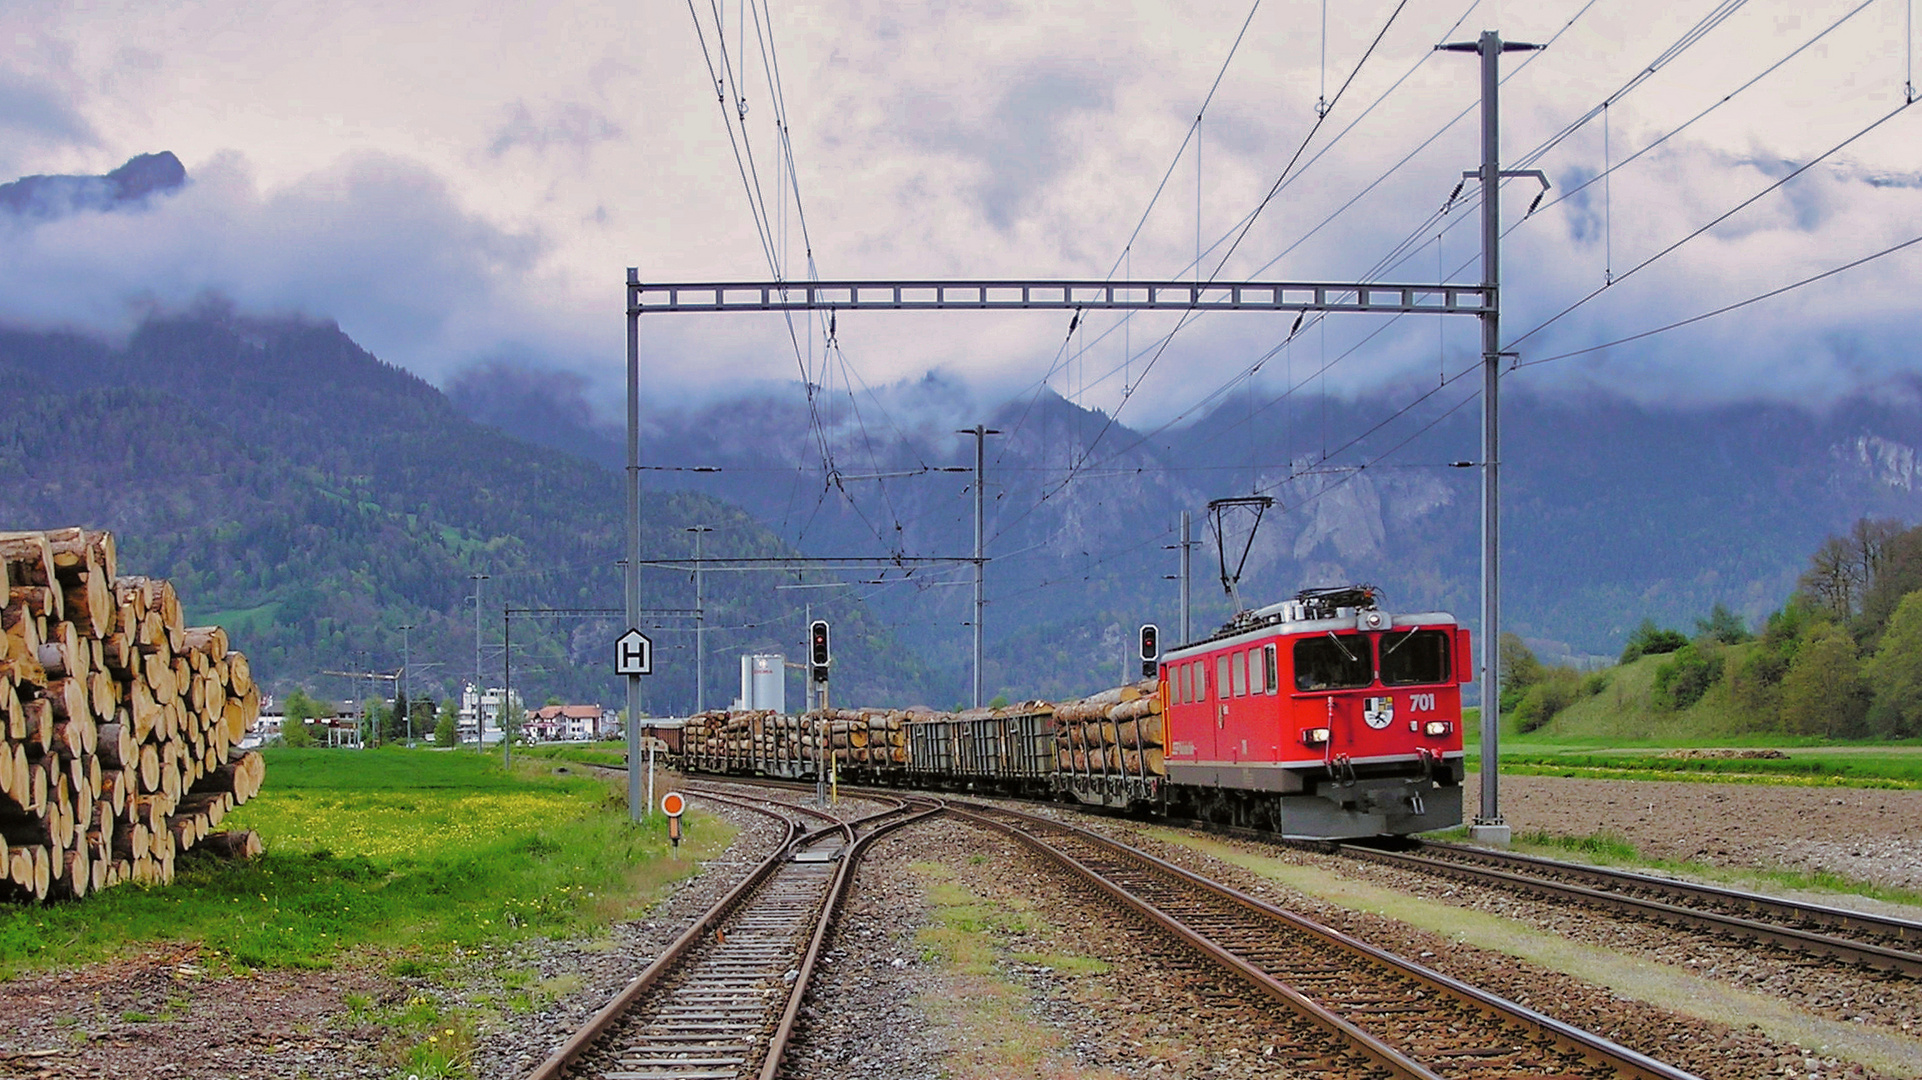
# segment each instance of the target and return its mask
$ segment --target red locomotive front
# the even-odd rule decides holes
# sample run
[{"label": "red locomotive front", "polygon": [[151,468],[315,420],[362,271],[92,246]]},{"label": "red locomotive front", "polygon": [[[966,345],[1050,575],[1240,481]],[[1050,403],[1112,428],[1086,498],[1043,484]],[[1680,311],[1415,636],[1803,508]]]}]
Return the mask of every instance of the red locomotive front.
[{"label": "red locomotive front", "polygon": [[1471,676],[1469,636],[1448,613],[1394,615],[1380,609],[1372,587],[1306,590],[1294,600],[1242,614],[1211,639],[1170,650],[1159,667],[1168,723],[1166,767],[1171,800],[1186,803],[1196,815],[1303,837],[1344,837],[1421,832],[1460,824],[1463,757],[1460,684]]}]

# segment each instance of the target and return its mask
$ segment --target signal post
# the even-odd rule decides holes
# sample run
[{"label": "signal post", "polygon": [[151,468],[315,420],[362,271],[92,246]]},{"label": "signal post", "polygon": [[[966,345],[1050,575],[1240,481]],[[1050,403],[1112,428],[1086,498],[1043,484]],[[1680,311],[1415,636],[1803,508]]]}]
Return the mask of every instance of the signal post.
[{"label": "signal post", "polygon": [[836,787],[827,713],[829,699],[828,690],[829,671],[831,664],[831,640],[829,623],[825,620],[813,620],[809,628],[809,676],[810,698],[820,715],[817,734],[817,802],[824,807],[828,803],[831,789]]}]

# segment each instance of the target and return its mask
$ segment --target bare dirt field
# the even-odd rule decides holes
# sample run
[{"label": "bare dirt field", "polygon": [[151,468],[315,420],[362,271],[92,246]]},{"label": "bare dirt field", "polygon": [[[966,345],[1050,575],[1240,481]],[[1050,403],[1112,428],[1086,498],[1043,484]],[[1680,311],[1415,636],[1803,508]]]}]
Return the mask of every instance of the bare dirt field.
[{"label": "bare dirt field", "polygon": [[[1922,791],[1656,781],[1631,781],[1504,775],[1501,787],[1501,812],[1517,836],[1535,829],[1572,837],[1614,832],[1652,858],[1699,861],[1723,867],[1825,871],[1880,885],[1922,891]],[[1467,780],[1467,811],[1472,817],[1480,779],[1472,773]]]}]

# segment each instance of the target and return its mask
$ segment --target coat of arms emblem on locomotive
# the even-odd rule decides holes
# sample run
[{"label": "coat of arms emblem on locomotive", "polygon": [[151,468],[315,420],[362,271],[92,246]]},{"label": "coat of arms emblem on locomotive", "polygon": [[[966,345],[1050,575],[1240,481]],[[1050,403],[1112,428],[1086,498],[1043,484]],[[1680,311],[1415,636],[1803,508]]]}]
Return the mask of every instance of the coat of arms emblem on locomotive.
[{"label": "coat of arms emblem on locomotive", "polygon": [[1367,697],[1364,701],[1363,717],[1369,727],[1376,730],[1386,729],[1393,719],[1393,697]]}]

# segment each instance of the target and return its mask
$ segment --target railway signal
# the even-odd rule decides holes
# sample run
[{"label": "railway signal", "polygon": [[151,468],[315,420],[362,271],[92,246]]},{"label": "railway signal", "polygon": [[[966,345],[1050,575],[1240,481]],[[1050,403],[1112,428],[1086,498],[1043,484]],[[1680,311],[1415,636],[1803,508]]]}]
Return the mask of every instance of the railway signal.
[{"label": "railway signal", "polygon": [[1144,678],[1154,676],[1160,653],[1158,639],[1158,627],[1154,624],[1143,624],[1139,631],[1139,657],[1142,663],[1142,674]]},{"label": "railway signal", "polygon": [[829,623],[823,620],[816,620],[811,623],[809,636],[810,646],[810,673],[812,681],[817,684],[827,683],[831,657]]}]

